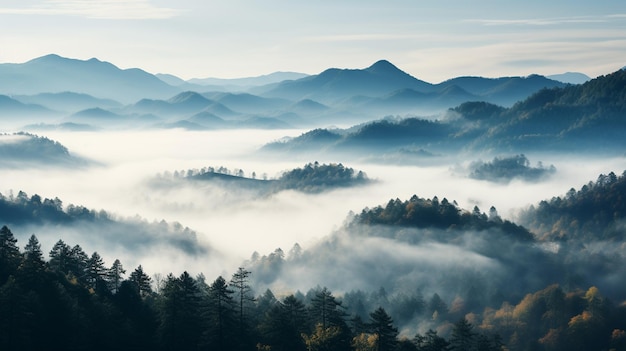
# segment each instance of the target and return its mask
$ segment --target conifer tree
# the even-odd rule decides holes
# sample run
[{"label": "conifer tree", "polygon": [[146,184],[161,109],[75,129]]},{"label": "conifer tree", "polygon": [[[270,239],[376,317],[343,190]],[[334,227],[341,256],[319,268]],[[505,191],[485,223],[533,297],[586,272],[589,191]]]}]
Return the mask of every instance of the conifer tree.
[{"label": "conifer tree", "polygon": [[113,293],[117,293],[123,279],[123,276],[126,272],[118,258],[116,259],[110,269],[108,269],[106,278],[110,289]]},{"label": "conifer tree", "polygon": [[373,334],[377,335],[376,344],[376,351],[393,351],[397,343],[398,330],[393,325],[393,320],[382,307],[380,307],[370,314],[370,327]]},{"label": "conifer tree", "polygon": [[139,293],[143,298],[151,293],[152,293],[151,283],[151,279],[143,270],[142,266],[140,264],[130,275],[129,280],[135,283]]},{"label": "conifer tree", "polygon": [[17,240],[11,231],[7,226],[3,226],[0,230],[0,287],[10,275],[14,274],[20,263],[21,259],[21,254],[18,246],[17,245]]}]

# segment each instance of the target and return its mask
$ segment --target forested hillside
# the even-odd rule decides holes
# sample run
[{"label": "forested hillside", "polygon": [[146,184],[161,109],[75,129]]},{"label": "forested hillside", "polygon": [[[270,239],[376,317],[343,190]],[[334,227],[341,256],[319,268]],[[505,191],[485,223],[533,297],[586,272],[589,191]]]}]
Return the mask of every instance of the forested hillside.
[{"label": "forested hillside", "polygon": [[287,190],[293,190],[308,193],[320,193],[339,188],[345,188],[363,185],[372,182],[363,171],[357,171],[340,163],[322,164],[315,162],[307,164],[303,167],[284,171],[277,177],[269,178],[267,174],[258,174],[252,170],[248,175],[241,169],[230,170],[224,167],[204,167],[200,169],[191,169],[184,171],[176,171],[158,175],[153,184],[160,186],[177,186],[173,181],[180,180],[211,183],[232,188],[253,190],[263,194],[269,194]]},{"label": "forested hillside", "polygon": [[[397,295],[388,296],[383,288],[370,294],[354,291],[339,297],[326,288],[314,287],[305,294],[298,292],[277,297],[272,291],[259,292],[251,282],[255,272],[241,267],[227,281],[222,275],[210,281],[202,275],[194,277],[188,273],[150,276],[140,265],[128,273],[119,259],[108,266],[96,252],[88,256],[79,245],[72,246],[60,240],[46,253],[33,234],[21,250],[10,228],[3,226],[0,230],[0,343],[3,350],[71,349],[76,350],[181,350],[204,349],[229,350],[531,350],[623,350],[626,345],[626,309],[608,301],[596,287],[566,292],[556,284],[526,295],[523,299],[485,308],[481,313],[464,313],[462,299],[446,303],[436,294],[427,300],[419,295],[411,299]],[[407,313],[430,322],[431,327],[412,335],[401,334],[395,320],[405,318]],[[362,311],[371,302],[380,304],[376,308]]]},{"label": "forested hillside", "polygon": [[[442,116],[435,120],[422,117],[391,117],[366,123],[342,130],[317,129],[289,139],[266,144],[262,151],[283,154],[308,152],[315,154],[334,152],[365,152],[381,156],[391,152],[401,153],[408,148],[421,148],[433,154],[456,154],[460,152],[507,152],[516,154],[548,150],[566,152],[620,154],[625,145],[623,136],[626,131],[626,123],[623,117],[626,110],[626,71],[622,70],[591,80],[581,85],[571,85],[541,90],[508,108],[501,107],[482,101],[469,101],[450,109]],[[402,157],[397,158],[402,163],[412,162],[404,152]]]},{"label": "forested hillside", "polygon": [[187,254],[194,255],[207,253],[205,248],[199,245],[194,231],[176,222],[168,223],[164,221],[156,222],[150,222],[140,218],[117,218],[103,210],[97,211],[78,205],[71,204],[64,206],[62,201],[58,198],[51,199],[42,197],[36,194],[31,196],[20,190],[17,195],[11,193],[7,195],[0,194],[0,223],[22,228],[30,228],[37,230],[48,228],[60,229],[69,232],[89,233],[89,239],[106,246],[117,245],[127,250],[138,251],[153,249],[158,245],[167,245]]},{"label": "forested hillside", "polygon": [[572,188],[564,195],[540,202],[537,207],[533,206],[521,214],[521,222],[528,226],[544,240],[556,240],[561,242],[578,241],[586,243],[606,241],[616,243],[622,243],[626,240],[624,222],[626,218],[626,171],[618,177],[613,171],[608,174],[601,174],[595,182],[591,181],[581,187],[578,191]]},{"label": "forested hillside", "polygon": [[0,133],[0,168],[19,167],[26,167],[83,166],[88,163],[84,160],[70,154],[69,150],[60,143],[41,136],[23,132],[16,133]]}]

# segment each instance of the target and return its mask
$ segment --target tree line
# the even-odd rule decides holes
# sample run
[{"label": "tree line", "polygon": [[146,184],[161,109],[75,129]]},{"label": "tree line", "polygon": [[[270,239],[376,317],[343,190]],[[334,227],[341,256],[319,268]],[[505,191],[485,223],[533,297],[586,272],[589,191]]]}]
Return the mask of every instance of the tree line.
[{"label": "tree line", "polygon": [[[354,307],[345,305],[351,299],[337,297],[329,289],[317,287],[304,295],[299,292],[278,297],[269,289],[256,297],[250,280],[252,272],[242,266],[228,279],[221,276],[210,282],[201,274],[193,278],[189,273],[148,276],[140,264],[125,278],[126,270],[118,259],[107,267],[96,251],[89,256],[79,245],[72,246],[59,239],[46,258],[36,236],[32,235],[21,251],[10,229],[5,226],[0,229],[0,350],[39,350],[44,349],[91,350],[109,349],[124,350],[322,350],[384,351],[389,350],[446,350],[574,350],[607,349],[624,350],[626,346],[625,307],[614,306],[595,288],[567,293],[556,285],[527,296],[516,305],[505,303],[498,308],[485,308],[483,315],[472,313],[460,315],[455,323],[432,323],[433,328],[401,336],[391,314],[382,306],[369,311],[366,320],[353,313]],[[434,296],[427,308],[434,308],[430,319],[442,321],[454,316],[454,308]]]}]

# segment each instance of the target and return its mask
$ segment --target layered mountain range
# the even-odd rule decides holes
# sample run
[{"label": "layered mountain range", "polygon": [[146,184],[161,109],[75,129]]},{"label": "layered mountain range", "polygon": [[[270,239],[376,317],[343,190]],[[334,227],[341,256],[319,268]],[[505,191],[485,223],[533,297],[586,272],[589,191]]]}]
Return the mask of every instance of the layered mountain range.
[{"label": "layered mountain range", "polygon": [[411,76],[387,61],[381,60],[364,69],[344,69],[332,68],[311,76],[292,72],[279,72],[265,76],[227,80],[213,78],[185,80],[166,74],[154,75],[140,69],[121,69],[114,65],[94,58],[87,60],[70,59],[54,55],[48,55],[20,64],[0,64],[0,116],[5,122],[14,121],[19,126],[14,117],[37,115],[46,124],[81,123],[99,127],[120,126],[199,129],[250,127],[257,128],[279,128],[354,123],[390,115],[427,115],[434,114],[468,101],[483,101],[507,107],[544,88],[563,87],[566,83],[540,76],[491,78],[475,77],[458,77],[436,84],[429,83]]}]

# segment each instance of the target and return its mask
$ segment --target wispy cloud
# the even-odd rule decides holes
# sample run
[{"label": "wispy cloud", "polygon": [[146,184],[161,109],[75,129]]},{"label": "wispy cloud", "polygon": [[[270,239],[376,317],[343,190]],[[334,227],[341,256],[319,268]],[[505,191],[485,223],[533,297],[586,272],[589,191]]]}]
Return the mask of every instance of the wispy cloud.
[{"label": "wispy cloud", "polygon": [[176,9],[160,7],[151,4],[149,0],[101,0],[97,1],[89,0],[45,0],[39,4],[33,6],[20,8],[0,8],[0,14],[31,15],[62,15],[77,16],[89,18],[106,19],[164,19],[173,17],[178,15],[181,11]]},{"label": "wispy cloud", "polygon": [[567,24],[599,23],[606,22],[611,17],[616,17],[614,16],[577,16],[575,17],[566,17],[544,18],[511,19],[469,19],[465,22],[470,22],[477,23],[488,26],[508,26],[512,25],[525,26],[545,26]]},{"label": "wispy cloud", "polygon": [[368,41],[377,41],[400,40],[408,39],[425,38],[429,36],[425,35],[405,34],[391,34],[373,33],[368,34],[344,34],[330,35],[312,36],[304,38],[306,41],[317,42],[345,42]]}]

